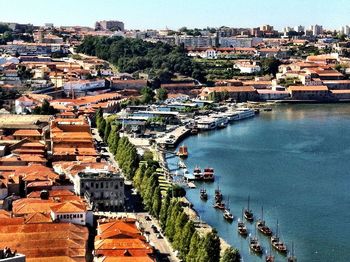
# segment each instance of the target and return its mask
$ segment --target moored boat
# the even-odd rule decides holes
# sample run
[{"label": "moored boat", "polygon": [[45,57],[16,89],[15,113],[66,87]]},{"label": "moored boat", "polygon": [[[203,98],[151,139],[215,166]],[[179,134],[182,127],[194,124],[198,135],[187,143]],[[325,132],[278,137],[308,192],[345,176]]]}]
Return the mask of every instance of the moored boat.
[{"label": "moored boat", "polygon": [[226,208],[224,210],[223,216],[225,220],[229,221],[227,222],[232,222],[234,218],[234,217],[230,210],[229,199],[228,199]]},{"label": "moored boat", "polygon": [[297,262],[297,259],[295,255],[294,254],[294,244],[292,241],[292,246],[291,253],[289,255],[287,259],[287,262]]},{"label": "moored boat", "polygon": [[203,180],[206,181],[214,181],[214,169],[209,167],[207,168],[205,168],[203,174]]},{"label": "moored boat", "polygon": [[215,201],[217,202],[221,202],[223,200],[223,196],[219,187],[219,185],[217,189],[215,189]]},{"label": "moored boat", "polygon": [[243,208],[242,211],[242,220],[238,219],[238,223],[237,228],[238,233],[242,236],[245,237],[249,234],[248,233],[247,229],[243,220]]},{"label": "moored boat", "polygon": [[220,202],[216,201],[213,207],[221,210],[225,210],[225,204],[223,202],[219,201]]},{"label": "moored boat", "polygon": [[225,209],[223,215],[223,216],[227,221],[232,222],[234,220],[234,216],[233,215],[230,211],[230,209],[226,208]]},{"label": "moored boat", "polygon": [[179,168],[186,168],[186,165],[181,159],[178,163]]},{"label": "moored boat", "polygon": [[177,156],[184,158],[188,157],[188,151],[186,146],[185,145],[181,145],[183,146],[180,146],[178,152],[177,151]]},{"label": "moored boat", "polygon": [[196,167],[193,172],[194,179],[197,180],[201,180],[202,178],[202,172],[200,168],[198,167]]},{"label": "moored boat", "polygon": [[208,195],[206,191],[206,189],[202,188],[200,191],[200,198],[205,201],[208,199]]},{"label": "moored boat", "polygon": [[250,196],[248,196],[248,206],[244,211],[244,216],[247,221],[252,222],[254,221],[254,216],[252,210],[250,208]]},{"label": "moored boat", "polygon": [[249,241],[249,246],[250,250],[259,255],[260,255],[264,252],[262,252],[262,248],[257,238],[258,237],[251,237]]},{"label": "moored boat", "polygon": [[270,241],[273,248],[277,250],[279,252],[283,254],[286,254],[287,252],[287,248],[285,244],[280,239],[278,235],[278,222],[277,220],[276,233],[276,234],[272,236],[271,237]]},{"label": "moored boat", "polygon": [[263,218],[263,206],[261,210],[262,212],[261,218],[256,222],[256,228],[263,234],[267,236],[271,236],[272,235],[272,231],[266,224],[264,219]]}]

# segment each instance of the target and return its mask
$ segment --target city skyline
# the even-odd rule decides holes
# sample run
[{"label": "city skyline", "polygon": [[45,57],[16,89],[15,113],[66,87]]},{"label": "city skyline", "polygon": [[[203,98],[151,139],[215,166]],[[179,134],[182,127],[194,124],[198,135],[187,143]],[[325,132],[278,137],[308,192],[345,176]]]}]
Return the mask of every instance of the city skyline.
[{"label": "city skyline", "polygon": [[[192,28],[218,27],[222,26],[237,27],[255,27],[265,24],[269,24],[282,31],[284,27],[302,25],[308,27],[314,24],[321,24],[327,29],[337,30],[341,27],[348,24],[348,15],[344,7],[346,0],[338,0],[330,6],[328,1],[323,0],[319,1],[313,0],[305,2],[301,0],[287,1],[283,4],[276,0],[263,1],[254,0],[247,2],[239,0],[230,1],[226,0],[221,0],[217,6],[206,0],[202,1],[196,0],[190,2],[191,6],[185,0],[166,2],[159,0],[150,1],[145,7],[140,0],[135,0],[131,2],[103,1],[103,5],[94,0],[88,0],[83,2],[62,0],[60,6],[54,6],[43,0],[28,1],[20,0],[16,0],[9,2],[1,2],[1,9],[5,11],[1,17],[2,22],[8,22],[31,23],[35,25],[42,25],[46,23],[53,23],[57,26],[73,26],[77,25],[93,27],[95,22],[99,20],[119,20],[125,22],[125,29],[162,29],[167,28],[176,30],[184,26]],[[38,8],[33,8],[33,1]],[[15,8],[16,12],[10,12]],[[69,4],[70,8],[66,9]]]}]

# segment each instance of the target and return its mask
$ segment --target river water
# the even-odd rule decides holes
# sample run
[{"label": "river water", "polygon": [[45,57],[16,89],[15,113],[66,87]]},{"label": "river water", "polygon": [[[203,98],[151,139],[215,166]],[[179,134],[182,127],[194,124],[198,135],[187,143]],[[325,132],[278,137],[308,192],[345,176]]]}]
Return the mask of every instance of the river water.
[{"label": "river water", "polygon": [[[247,198],[249,194],[251,199],[250,205],[256,218],[260,216],[263,204],[265,222],[275,230],[278,218],[280,236],[290,248],[293,240],[298,261],[350,261],[350,105],[344,104],[329,105],[283,105],[273,108],[273,112],[263,112],[257,117],[232,124],[224,129],[207,132],[187,138],[183,143],[188,146],[189,156],[185,161],[191,173],[196,165],[202,168],[209,166],[215,168],[216,178],[215,183],[197,184],[197,189],[187,189],[187,195],[202,219],[218,230],[220,236],[240,250],[244,261],[265,261],[264,256],[260,257],[249,253],[248,238],[244,239],[237,234],[237,218],[241,217],[241,209],[247,205]],[[212,207],[214,190],[219,185],[225,199],[229,199],[231,209],[236,219],[230,224],[223,219],[222,212],[216,210]],[[267,237],[255,232],[254,225],[246,223],[252,236],[257,234],[265,252],[270,252],[270,245]],[[210,197],[207,202],[200,201],[199,190],[205,186]],[[177,158],[169,158],[170,169],[176,169]],[[273,251],[276,261],[287,261],[286,257],[279,255]]]}]

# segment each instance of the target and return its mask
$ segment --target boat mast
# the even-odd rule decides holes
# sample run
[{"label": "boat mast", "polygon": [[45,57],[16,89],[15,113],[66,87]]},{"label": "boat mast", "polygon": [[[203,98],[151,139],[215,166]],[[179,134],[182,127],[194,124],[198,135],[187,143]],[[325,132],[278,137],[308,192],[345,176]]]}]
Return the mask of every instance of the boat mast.
[{"label": "boat mast", "polygon": [[248,195],[248,211],[250,211],[250,195]]},{"label": "boat mast", "polygon": [[261,208],[261,220],[264,221],[263,214],[263,205]]},{"label": "boat mast", "polygon": [[276,237],[278,237],[278,225],[279,227],[278,218],[277,220],[276,233]]}]

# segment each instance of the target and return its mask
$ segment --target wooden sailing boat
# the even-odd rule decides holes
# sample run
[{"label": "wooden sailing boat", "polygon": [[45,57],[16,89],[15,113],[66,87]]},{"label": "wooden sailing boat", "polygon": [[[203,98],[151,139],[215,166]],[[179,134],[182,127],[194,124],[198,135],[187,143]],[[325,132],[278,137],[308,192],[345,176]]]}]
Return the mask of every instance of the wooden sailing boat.
[{"label": "wooden sailing boat", "polygon": [[224,211],[223,216],[227,221],[232,222],[234,218],[233,214],[230,212],[229,199],[228,197],[227,206]]},{"label": "wooden sailing boat", "polygon": [[[270,244],[269,253],[267,256],[266,254],[265,261],[268,262],[274,262],[275,261],[275,257],[272,255],[271,246]],[[267,254],[267,250],[266,253]]]},{"label": "wooden sailing boat", "polygon": [[250,250],[259,255],[262,255],[263,251],[262,253],[262,248],[258,239],[258,238],[256,234],[256,229],[255,231],[255,235],[254,237],[250,237],[249,242],[249,246]]},{"label": "wooden sailing boat", "polygon": [[237,228],[238,233],[242,236],[245,237],[249,234],[248,233],[247,229],[243,220],[243,208],[242,211],[242,220],[238,219],[238,223]]},{"label": "wooden sailing boat", "polygon": [[256,228],[263,234],[267,236],[271,236],[272,235],[272,231],[266,224],[263,218],[263,205],[261,208],[261,219],[259,219],[256,223]]},{"label": "wooden sailing boat", "polygon": [[186,146],[184,145],[183,145],[179,147],[179,151],[177,152],[177,156],[184,158],[188,157],[188,151]]},{"label": "wooden sailing boat", "polygon": [[271,243],[272,247],[276,249],[279,252],[283,254],[286,254],[287,252],[287,248],[285,244],[281,241],[278,235],[278,221],[277,219],[276,233],[275,235],[271,237]]},{"label": "wooden sailing boat", "polygon": [[208,199],[208,195],[205,188],[201,188],[200,191],[200,196],[201,200],[207,201],[206,200]]},{"label": "wooden sailing boat", "polygon": [[294,244],[292,241],[292,245],[291,252],[288,257],[287,260],[287,262],[297,262],[297,259],[295,255],[294,254]]},{"label": "wooden sailing boat", "polygon": [[253,222],[254,218],[252,210],[250,208],[250,196],[248,196],[248,206],[244,211],[244,216],[247,221],[252,222]]}]

